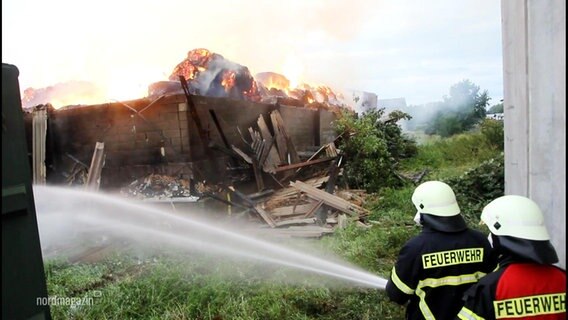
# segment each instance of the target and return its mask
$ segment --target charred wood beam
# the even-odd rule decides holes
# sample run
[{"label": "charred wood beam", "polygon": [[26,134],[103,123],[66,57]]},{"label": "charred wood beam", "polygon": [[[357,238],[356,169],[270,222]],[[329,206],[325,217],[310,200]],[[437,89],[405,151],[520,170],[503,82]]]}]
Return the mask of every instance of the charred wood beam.
[{"label": "charred wood beam", "polygon": [[209,147],[210,140],[208,134],[204,129],[202,125],[201,121],[197,113],[196,107],[192,99],[188,86],[187,82],[184,76],[180,75],[179,77],[181,85],[185,95],[188,105],[189,115],[195,124],[203,147],[205,153],[210,161],[209,165],[207,166],[208,170],[208,174],[210,177],[217,178],[218,176],[214,168],[214,165],[216,161],[211,149]]},{"label": "charred wood beam", "polygon": [[252,161],[253,171],[255,178],[255,180],[257,185],[257,189],[260,193],[265,188],[261,170],[260,171],[260,167],[256,158],[253,158]]},{"label": "charred wood beam", "polygon": [[270,227],[274,228],[276,225],[274,221],[270,215],[265,211],[261,208],[256,206],[254,202],[249,197],[237,190],[232,186],[230,186],[226,188],[231,191],[231,193],[241,200],[247,206],[252,210],[258,214]]},{"label": "charred wood beam", "polygon": [[[223,130],[222,129],[220,122],[217,116],[217,115],[213,109],[210,109],[209,112],[211,117],[225,147],[228,152],[231,148],[231,146],[228,141],[228,140],[225,135]],[[231,161],[234,167],[239,165],[237,161],[234,158],[234,153],[231,158]],[[214,142],[210,142],[209,146],[212,146],[210,145]]]},{"label": "charred wood beam", "polygon": [[273,169],[280,164],[280,160],[279,156],[278,151],[275,144],[275,140],[269,130],[263,115],[261,113],[257,120],[257,125],[263,140],[265,141],[265,147],[261,156],[259,163],[262,167],[265,172],[274,173]]}]

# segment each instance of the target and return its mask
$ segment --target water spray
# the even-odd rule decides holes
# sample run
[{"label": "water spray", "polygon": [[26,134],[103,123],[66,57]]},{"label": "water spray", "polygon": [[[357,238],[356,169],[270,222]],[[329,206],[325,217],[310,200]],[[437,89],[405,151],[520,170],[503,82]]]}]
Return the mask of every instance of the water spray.
[{"label": "water spray", "polygon": [[160,209],[115,196],[81,190],[49,186],[34,186],[34,195],[42,246],[57,245],[64,235],[72,233],[76,234],[93,228],[133,240],[139,243],[167,245],[183,249],[194,249],[223,256],[230,256],[249,259],[306,271],[345,281],[365,288],[384,289],[387,281],[383,278],[363,270],[344,261],[335,262],[304,252],[250,236],[190,217],[171,213]]}]

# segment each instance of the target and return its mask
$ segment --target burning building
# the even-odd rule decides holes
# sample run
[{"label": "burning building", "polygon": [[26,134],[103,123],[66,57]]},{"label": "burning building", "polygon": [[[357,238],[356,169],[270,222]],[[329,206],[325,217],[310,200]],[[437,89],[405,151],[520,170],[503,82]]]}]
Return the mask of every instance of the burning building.
[{"label": "burning building", "polygon": [[[279,168],[302,162],[297,153],[315,149],[334,140],[336,135],[331,124],[337,115],[329,109],[338,98],[329,88],[304,85],[290,89],[290,83],[284,76],[274,73],[263,73],[254,78],[247,68],[227,60],[220,55],[203,48],[189,51],[187,58],[177,65],[168,80],[150,84],[148,97],[136,100],[79,106],[69,106],[58,109],[39,107],[45,115],[46,145],[44,155],[48,180],[69,183],[83,179],[94,159],[93,149],[100,143],[104,144],[103,173],[99,179],[101,187],[114,188],[148,174],[161,173],[199,180],[224,180],[228,172],[242,165],[254,166],[265,174],[281,175],[285,170]],[[39,112],[32,112],[27,115],[30,125]],[[183,89],[179,77],[187,79],[187,93]]]}]

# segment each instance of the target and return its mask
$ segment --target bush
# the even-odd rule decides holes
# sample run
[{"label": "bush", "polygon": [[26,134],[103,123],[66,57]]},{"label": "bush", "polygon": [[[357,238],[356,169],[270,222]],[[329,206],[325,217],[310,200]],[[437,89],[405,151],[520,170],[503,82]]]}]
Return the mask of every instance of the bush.
[{"label": "bush", "polygon": [[504,150],[504,125],[503,121],[496,120],[490,119],[485,119],[481,124],[480,128],[481,132],[487,141],[487,143],[495,148],[500,150]]},{"label": "bush", "polygon": [[374,192],[385,186],[399,185],[402,181],[396,176],[395,169],[400,160],[415,155],[417,151],[416,142],[403,134],[401,129],[397,122],[401,119],[410,118],[408,114],[398,111],[392,112],[387,119],[382,119],[384,108],[370,111],[357,118],[352,114],[345,113],[336,123],[336,130],[345,137],[339,145],[346,160],[344,178],[351,187],[366,189],[369,192]]},{"label": "bush", "polygon": [[463,214],[466,219],[472,222],[472,225],[477,225],[480,220],[480,214],[484,206],[496,198],[504,195],[504,157],[502,153],[500,156],[482,163],[478,166],[467,171],[460,176],[450,179],[446,181],[453,189],[456,194],[457,199]]}]

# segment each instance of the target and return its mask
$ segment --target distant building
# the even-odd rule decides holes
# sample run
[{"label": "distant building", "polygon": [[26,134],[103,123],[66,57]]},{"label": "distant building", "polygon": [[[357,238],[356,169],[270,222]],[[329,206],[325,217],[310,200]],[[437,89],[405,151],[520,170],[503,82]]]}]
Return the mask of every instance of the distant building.
[{"label": "distant building", "polygon": [[396,110],[394,109],[401,110],[405,110],[407,106],[405,98],[392,98],[390,99],[379,99],[377,102],[378,108],[383,108],[388,111],[389,110]]},{"label": "distant building", "polygon": [[378,98],[376,94],[374,93],[362,91],[351,91],[351,102],[354,107],[355,111],[359,114],[363,113],[369,110],[377,109],[377,104]]}]

